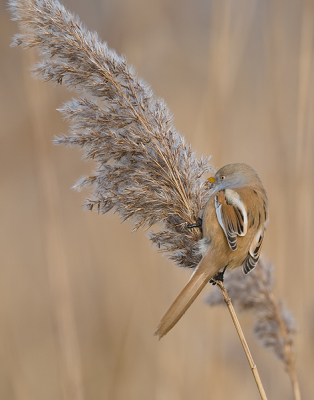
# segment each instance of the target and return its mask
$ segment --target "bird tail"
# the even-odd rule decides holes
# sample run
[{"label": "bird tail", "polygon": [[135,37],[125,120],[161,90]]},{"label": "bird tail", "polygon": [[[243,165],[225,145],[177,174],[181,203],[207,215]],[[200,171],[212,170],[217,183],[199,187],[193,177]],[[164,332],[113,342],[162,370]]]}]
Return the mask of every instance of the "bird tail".
[{"label": "bird tail", "polygon": [[217,272],[216,268],[213,272],[210,267],[208,271],[208,260],[206,263],[207,268],[204,268],[204,261],[205,256],[200,263],[191,277],[189,281],[172,304],[166,313],[162,318],[156,330],[155,335],[160,339],[172,329],[191,305],[203,289],[208,282]]}]

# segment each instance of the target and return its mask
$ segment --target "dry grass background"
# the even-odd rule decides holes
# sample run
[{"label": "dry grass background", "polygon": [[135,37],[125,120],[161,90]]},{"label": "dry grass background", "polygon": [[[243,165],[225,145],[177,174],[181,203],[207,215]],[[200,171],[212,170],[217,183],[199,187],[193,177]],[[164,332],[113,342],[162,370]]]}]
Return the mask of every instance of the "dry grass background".
[{"label": "dry grass background", "polygon": [[[28,70],[34,63],[35,53],[8,46],[18,26],[12,22],[2,0],[0,18],[1,189],[0,340],[0,398],[24,400],[89,399],[171,400],[200,399],[258,399],[258,394],[243,352],[226,309],[205,306],[201,296],[174,330],[160,342],[152,335],[161,316],[188,278],[189,273],[174,267],[152,247],[142,231],[131,234],[130,223],[121,224],[115,215],[102,216],[81,210],[81,206],[89,191],[78,193],[69,190],[75,181],[94,167],[91,163],[84,163],[78,151],[51,145],[52,136],[68,130],[56,108],[72,95],[63,90],[30,78]],[[150,83],[155,93],[164,98],[174,115],[176,127],[192,144],[198,154],[213,154],[212,162],[217,167],[232,162],[246,162],[257,169],[269,193],[271,219],[264,245],[264,256],[275,264],[276,290],[294,314],[299,330],[297,338],[298,371],[303,399],[314,397],[313,365],[314,353],[314,272],[312,261],[314,182],[314,2],[291,0],[230,0],[194,1],[94,0],[90,2],[67,0],[63,4],[79,15],[89,29],[95,30],[119,53],[125,54],[140,76]],[[278,360],[259,346],[251,333],[252,318],[244,314],[240,317],[269,399],[292,399],[289,380]]]}]

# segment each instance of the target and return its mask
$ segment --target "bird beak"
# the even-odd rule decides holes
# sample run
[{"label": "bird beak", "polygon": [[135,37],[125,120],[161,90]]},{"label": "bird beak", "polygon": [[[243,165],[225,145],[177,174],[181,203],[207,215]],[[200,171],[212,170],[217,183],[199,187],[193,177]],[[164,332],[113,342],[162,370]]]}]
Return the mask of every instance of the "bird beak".
[{"label": "bird beak", "polygon": [[216,179],[213,177],[211,177],[207,179],[210,183],[210,188],[212,188],[216,182]]}]

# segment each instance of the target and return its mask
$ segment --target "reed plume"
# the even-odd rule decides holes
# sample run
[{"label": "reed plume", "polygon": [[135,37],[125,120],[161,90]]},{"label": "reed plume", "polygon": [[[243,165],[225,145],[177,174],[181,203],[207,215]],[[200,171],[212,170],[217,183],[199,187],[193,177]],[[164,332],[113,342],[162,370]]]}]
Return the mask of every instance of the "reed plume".
[{"label": "reed plume", "polygon": [[26,0],[19,1],[11,0],[9,4],[15,20],[19,22],[22,32],[14,37],[13,45],[20,45],[24,48],[37,47],[42,60],[33,69],[33,73],[47,81],[65,85],[79,93],[81,97],[68,102],[59,109],[71,125],[70,135],[55,139],[55,143],[82,147],[85,151],[85,158],[96,160],[97,168],[94,174],[80,180],[75,186],[78,190],[87,185],[93,188],[92,194],[85,204],[86,209],[96,208],[101,214],[112,210],[118,213],[123,221],[132,217],[135,230],[142,226],[148,228],[158,222],[162,230],[149,233],[150,239],[163,251],[168,252],[171,259],[181,266],[194,267],[199,263],[199,254],[195,251],[200,234],[199,229],[188,230],[185,224],[195,222],[208,194],[208,182],[202,178],[204,173],[213,170],[209,163],[209,158],[197,159],[190,146],[171,124],[171,115],[164,101],[154,97],[148,85],[138,78],[132,68],[128,66],[124,57],[119,56],[104,43],[100,41],[96,33],[92,33],[85,29],[77,17],[70,13],[58,1]]}]

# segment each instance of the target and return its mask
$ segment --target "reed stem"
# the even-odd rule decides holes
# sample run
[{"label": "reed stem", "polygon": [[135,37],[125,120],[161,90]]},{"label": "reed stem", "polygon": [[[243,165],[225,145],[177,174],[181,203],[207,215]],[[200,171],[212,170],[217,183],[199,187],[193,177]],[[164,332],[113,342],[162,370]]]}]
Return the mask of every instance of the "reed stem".
[{"label": "reed stem", "polygon": [[218,286],[222,293],[225,301],[238,334],[244,350],[250,366],[252,372],[260,394],[262,400],[268,400],[261,380],[258,371],[256,364],[255,364],[246,340],[240,324],[233,306],[231,300],[228,295],[228,293],[225,287],[221,281],[216,281],[217,286]]}]

